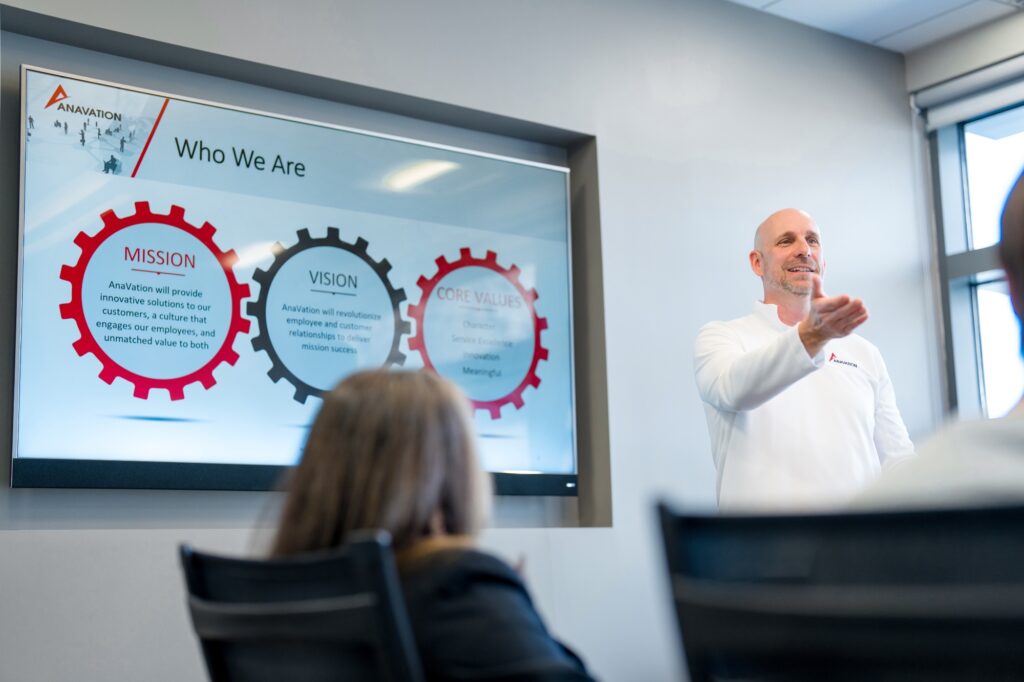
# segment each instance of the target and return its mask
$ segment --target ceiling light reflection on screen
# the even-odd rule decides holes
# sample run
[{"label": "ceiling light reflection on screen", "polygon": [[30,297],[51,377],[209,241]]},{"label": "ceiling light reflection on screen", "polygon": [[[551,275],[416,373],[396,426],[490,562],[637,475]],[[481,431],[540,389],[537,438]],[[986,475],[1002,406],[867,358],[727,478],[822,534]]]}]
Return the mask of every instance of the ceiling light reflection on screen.
[{"label": "ceiling light reflection on screen", "polygon": [[447,173],[459,168],[459,164],[450,161],[428,160],[413,163],[405,166],[385,176],[384,185],[389,189],[395,191],[407,191]]},{"label": "ceiling light reflection on screen", "polygon": [[236,252],[238,259],[234,265],[235,268],[241,268],[254,267],[261,264],[265,261],[270,262],[274,256],[272,248],[275,242],[271,241],[261,241],[237,249]]}]

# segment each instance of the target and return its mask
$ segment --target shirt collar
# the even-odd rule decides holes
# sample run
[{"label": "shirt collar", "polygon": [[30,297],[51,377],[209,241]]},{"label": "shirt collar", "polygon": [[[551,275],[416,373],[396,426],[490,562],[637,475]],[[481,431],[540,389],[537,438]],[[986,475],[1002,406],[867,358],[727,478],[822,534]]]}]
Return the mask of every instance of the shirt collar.
[{"label": "shirt collar", "polygon": [[753,310],[754,315],[761,319],[775,329],[782,331],[792,328],[781,321],[778,315],[778,308],[776,304],[767,304],[760,301],[754,301]]}]

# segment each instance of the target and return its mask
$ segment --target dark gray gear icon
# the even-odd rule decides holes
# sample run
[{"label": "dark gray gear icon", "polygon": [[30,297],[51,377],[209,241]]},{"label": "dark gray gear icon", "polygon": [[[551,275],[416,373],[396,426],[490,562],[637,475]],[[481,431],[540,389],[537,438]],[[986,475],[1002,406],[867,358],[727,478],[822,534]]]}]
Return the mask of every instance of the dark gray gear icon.
[{"label": "dark gray gear icon", "polygon": [[247,314],[255,319],[259,328],[259,334],[251,339],[254,350],[266,352],[273,364],[267,374],[275,383],[284,378],[295,387],[294,399],[303,405],[309,396],[321,397],[324,391],[303,381],[283,363],[270,337],[266,319],[267,301],[275,277],[285,263],[294,256],[308,249],[325,246],[344,250],[358,257],[372,269],[382,282],[390,299],[394,316],[394,333],[390,350],[383,367],[403,365],[407,357],[398,349],[402,336],[410,332],[410,323],[402,318],[399,305],[407,298],[404,289],[395,289],[387,276],[392,266],[386,259],[374,260],[367,252],[368,241],[359,236],[354,244],[343,241],[340,237],[339,228],[329,226],[325,237],[313,238],[307,228],[297,230],[298,241],[287,249],[278,241],[272,247],[274,261],[267,270],[257,269],[252,277],[260,286],[259,298],[247,303]]}]

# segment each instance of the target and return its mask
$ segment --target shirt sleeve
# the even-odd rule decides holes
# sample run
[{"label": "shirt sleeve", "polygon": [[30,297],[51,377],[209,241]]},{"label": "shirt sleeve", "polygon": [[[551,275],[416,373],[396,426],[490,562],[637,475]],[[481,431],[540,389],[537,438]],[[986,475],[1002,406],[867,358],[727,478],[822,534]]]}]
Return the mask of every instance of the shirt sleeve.
[{"label": "shirt sleeve", "polygon": [[896,403],[894,390],[884,360],[876,350],[881,371],[875,387],[875,420],[874,441],[881,465],[887,468],[911,457],[916,453]]},{"label": "shirt sleeve", "polygon": [[694,364],[697,387],[703,401],[718,409],[733,412],[752,410],[774,397],[796,382],[824,365],[824,350],[820,351],[814,358],[810,357],[799,338],[798,332],[795,327],[783,333],[765,345],[751,350],[745,350],[738,335],[724,323],[714,322],[706,325],[701,329],[696,340]]}]

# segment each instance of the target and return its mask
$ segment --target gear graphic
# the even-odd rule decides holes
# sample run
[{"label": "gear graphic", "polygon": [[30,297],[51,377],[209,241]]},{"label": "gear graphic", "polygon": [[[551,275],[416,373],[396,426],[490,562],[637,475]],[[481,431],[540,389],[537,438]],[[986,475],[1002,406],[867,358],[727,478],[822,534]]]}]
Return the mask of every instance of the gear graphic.
[{"label": "gear graphic", "polygon": [[[207,221],[199,228],[185,221],[185,209],[173,204],[168,214],[152,213],[148,201],[135,202],[135,214],[119,218],[112,209],[101,213],[103,226],[93,237],[80,231],[73,241],[83,252],[75,266],[63,265],[59,277],[71,285],[71,300],[59,306],[61,318],[75,320],[81,337],[72,345],[79,357],[91,352],[103,366],[98,378],[109,384],[119,377],[133,384],[135,398],[148,399],[151,389],[166,389],[173,401],[184,399],[184,387],[198,381],[206,390],[217,384],[212,371],[223,362],[233,366],[240,356],[231,348],[238,333],[248,333],[251,324],[241,316],[241,302],[251,294],[248,285],[238,283],[231,268],[238,259],[233,250],[221,251],[213,240],[216,229]],[[144,224],[155,223],[181,229],[201,242],[215,257],[223,269],[230,290],[232,313],[227,333],[221,346],[206,364],[185,376],[170,378],[151,378],[130,371],[112,359],[99,345],[89,328],[85,317],[82,298],[83,279],[91,259],[104,241],[121,230]]]},{"label": "gear graphic", "polygon": [[401,338],[410,331],[410,324],[400,316],[399,305],[407,298],[404,289],[395,289],[387,277],[392,265],[385,259],[376,262],[367,252],[368,242],[360,236],[353,245],[341,239],[339,228],[329,226],[325,237],[313,238],[306,227],[297,231],[298,242],[287,248],[278,242],[271,247],[275,260],[267,270],[257,269],[252,278],[260,284],[259,298],[247,304],[247,314],[256,319],[260,333],[251,340],[254,350],[266,352],[273,364],[267,374],[275,383],[284,378],[295,387],[294,400],[303,404],[309,396],[320,397],[324,391],[303,381],[283,363],[271,340],[266,320],[267,303],[272,282],[280,269],[290,258],[308,249],[325,246],[344,250],[361,259],[374,271],[385,287],[394,313],[394,336],[388,356],[382,366],[403,365],[406,357],[399,349]]},{"label": "gear graphic", "polygon": [[542,381],[537,374],[538,362],[548,359],[549,350],[541,345],[541,333],[548,328],[547,319],[538,316],[535,305],[538,295],[535,289],[526,289],[519,280],[520,270],[515,264],[507,269],[498,264],[496,252],[488,250],[484,258],[473,258],[470,248],[462,247],[458,261],[448,262],[443,255],[434,260],[439,270],[432,278],[420,277],[417,283],[422,292],[419,304],[408,306],[408,316],[416,322],[416,334],[409,339],[409,348],[419,352],[426,367],[433,371],[437,371],[430,358],[426,346],[423,324],[427,304],[433,291],[442,280],[454,271],[466,267],[481,267],[493,271],[508,280],[522,297],[532,317],[534,333],[534,350],[529,367],[520,383],[505,396],[492,400],[477,400],[469,398],[475,409],[488,411],[492,419],[500,418],[502,405],[510,403],[520,410],[524,403],[522,395],[527,386],[538,387]]}]

